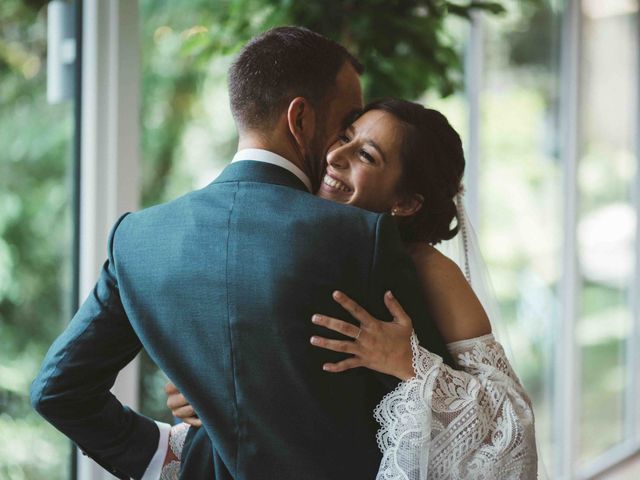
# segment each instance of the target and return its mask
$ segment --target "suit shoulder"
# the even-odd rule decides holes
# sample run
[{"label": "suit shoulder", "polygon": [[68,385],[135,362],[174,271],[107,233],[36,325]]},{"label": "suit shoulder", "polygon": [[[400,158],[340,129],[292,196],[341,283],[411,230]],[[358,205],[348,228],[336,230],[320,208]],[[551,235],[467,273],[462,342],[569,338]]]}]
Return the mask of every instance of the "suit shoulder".
[{"label": "suit shoulder", "polygon": [[382,217],[385,217],[380,213],[372,212],[355,206],[342,204],[310,195],[308,195],[309,208],[310,214],[320,216],[324,218],[334,218],[337,220],[348,222],[353,222],[354,225],[361,225],[370,231],[375,230]]},{"label": "suit shoulder", "polygon": [[168,201],[154,205],[149,206],[137,211],[129,213],[123,221],[123,222],[140,224],[139,223],[153,222],[173,217],[181,211],[185,210],[194,199],[200,194],[201,190],[194,190]]}]

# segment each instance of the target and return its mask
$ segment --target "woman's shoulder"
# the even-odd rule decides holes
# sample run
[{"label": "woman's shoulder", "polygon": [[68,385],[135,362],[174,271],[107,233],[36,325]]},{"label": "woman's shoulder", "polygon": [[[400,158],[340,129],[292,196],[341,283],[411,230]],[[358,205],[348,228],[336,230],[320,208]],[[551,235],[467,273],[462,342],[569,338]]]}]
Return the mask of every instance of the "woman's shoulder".
[{"label": "woman's shoulder", "polygon": [[456,263],[433,246],[424,242],[414,242],[406,244],[407,250],[413,260],[420,274],[431,276],[442,276],[444,275],[457,277],[463,275],[459,267]]},{"label": "woman's shoulder", "polygon": [[467,281],[465,276],[457,264],[452,260],[432,246],[425,244],[408,244],[407,248],[415,264],[425,295],[425,300],[430,307],[435,320],[444,338],[447,343],[479,337],[491,332],[491,326],[483,307]]}]

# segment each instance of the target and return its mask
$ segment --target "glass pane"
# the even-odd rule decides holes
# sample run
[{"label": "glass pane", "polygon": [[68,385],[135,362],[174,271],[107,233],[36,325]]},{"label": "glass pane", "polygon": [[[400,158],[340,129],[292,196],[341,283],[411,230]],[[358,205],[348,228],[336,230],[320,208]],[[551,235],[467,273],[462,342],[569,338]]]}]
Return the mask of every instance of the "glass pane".
[{"label": "glass pane", "polygon": [[525,2],[510,2],[508,15],[483,22],[484,50],[480,114],[480,164],[479,169],[480,217],[479,232],[481,245],[488,264],[500,306],[502,320],[506,325],[513,363],[533,401],[536,414],[537,435],[546,469],[553,465],[552,431],[553,333],[558,320],[559,284],[562,275],[560,255],[563,238],[561,227],[562,215],[562,169],[557,150],[557,104],[559,84],[558,62],[560,18],[545,1],[535,8]]},{"label": "glass pane", "polygon": [[73,122],[73,102],[49,106],[46,96],[46,7],[34,7],[47,3],[3,0],[0,10],[0,139],[0,291],[0,479],[69,479],[71,443],[33,411],[29,402],[29,387],[49,346],[70,319],[71,251],[72,222],[70,205]]},{"label": "glass pane", "polygon": [[636,71],[637,43],[637,2],[582,1],[582,68],[580,74],[581,135],[578,178],[579,194],[579,219],[578,230],[581,295],[577,333],[581,356],[581,430],[579,450],[581,461],[591,460],[625,438],[625,402],[627,366],[625,346],[631,323],[630,290],[635,259],[635,211],[631,201],[631,194],[636,174],[634,144],[636,132],[635,110],[638,80]]}]

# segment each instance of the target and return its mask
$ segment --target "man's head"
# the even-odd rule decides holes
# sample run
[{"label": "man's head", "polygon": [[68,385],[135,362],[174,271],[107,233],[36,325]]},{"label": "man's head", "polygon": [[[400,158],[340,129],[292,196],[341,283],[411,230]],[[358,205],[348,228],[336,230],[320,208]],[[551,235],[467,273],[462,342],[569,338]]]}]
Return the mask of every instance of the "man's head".
[{"label": "man's head", "polygon": [[[280,27],[268,31],[250,41],[242,50],[229,71],[229,88],[232,113],[239,130],[242,145],[243,139],[250,138],[254,146],[274,150],[300,166],[310,177],[315,189],[318,187],[324,165],[324,155],[335,137],[355,113],[362,109],[362,98],[358,75],[363,72],[363,67],[343,46],[303,27]],[[255,145],[256,137],[262,140]]]}]

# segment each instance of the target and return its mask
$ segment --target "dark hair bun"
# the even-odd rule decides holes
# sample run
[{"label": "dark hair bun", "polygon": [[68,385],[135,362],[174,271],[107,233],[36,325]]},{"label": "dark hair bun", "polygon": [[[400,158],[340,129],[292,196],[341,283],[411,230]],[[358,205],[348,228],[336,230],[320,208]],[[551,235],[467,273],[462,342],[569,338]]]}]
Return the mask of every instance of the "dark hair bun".
[{"label": "dark hair bun", "polygon": [[415,215],[399,219],[399,230],[404,241],[425,241],[433,245],[452,238],[459,232],[458,213],[454,197],[462,190],[461,184],[465,167],[465,160],[461,139],[443,114],[435,110],[426,108],[419,104],[397,99],[385,99],[368,104],[364,111],[382,110],[395,116],[405,125],[401,159],[403,163],[403,175],[400,186],[401,192],[410,195],[420,194],[424,199],[423,206]]}]

